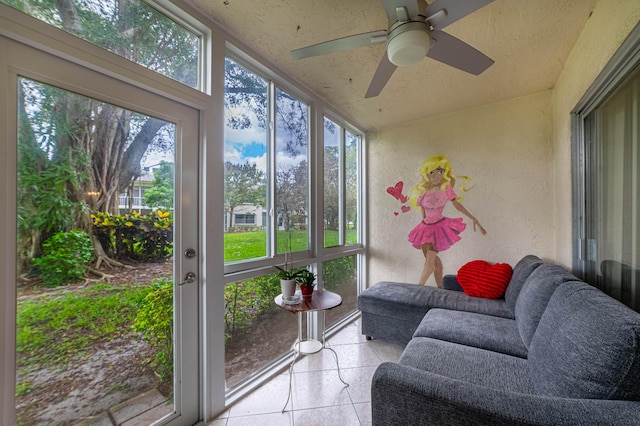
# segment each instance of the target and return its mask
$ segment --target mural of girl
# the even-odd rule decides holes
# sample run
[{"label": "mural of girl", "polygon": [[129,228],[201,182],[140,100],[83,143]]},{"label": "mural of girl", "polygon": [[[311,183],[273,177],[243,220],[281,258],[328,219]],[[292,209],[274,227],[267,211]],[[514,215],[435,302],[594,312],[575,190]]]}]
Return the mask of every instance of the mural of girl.
[{"label": "mural of girl", "polygon": [[420,210],[423,219],[408,235],[409,242],[417,249],[421,249],[425,258],[425,262],[419,281],[419,285],[424,285],[431,274],[433,274],[438,287],[442,289],[443,266],[438,254],[447,249],[460,240],[459,234],[467,228],[462,218],[452,218],[444,217],[442,213],[445,206],[450,201],[454,207],[472,221],[474,230],[479,229],[482,234],[486,234],[485,230],[478,221],[460,202],[465,197],[456,195],[454,191],[456,178],[463,178],[464,181],[460,188],[462,192],[467,192],[466,185],[471,179],[466,176],[456,176],[452,173],[450,161],[444,156],[432,156],[424,161],[420,168],[421,179],[411,190],[408,198],[412,207]]}]

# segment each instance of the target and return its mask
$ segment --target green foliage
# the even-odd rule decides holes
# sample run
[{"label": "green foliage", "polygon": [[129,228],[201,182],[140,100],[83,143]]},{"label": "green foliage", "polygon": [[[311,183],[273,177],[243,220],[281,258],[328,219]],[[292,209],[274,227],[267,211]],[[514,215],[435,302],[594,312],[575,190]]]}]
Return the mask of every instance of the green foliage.
[{"label": "green foliage", "polygon": [[225,286],[224,294],[225,306],[225,339],[231,339],[243,334],[253,322],[258,321],[261,316],[278,308],[273,302],[274,298],[281,292],[279,278],[277,274],[268,275],[231,283]]},{"label": "green foliage", "polygon": [[[150,6],[140,1],[127,1],[115,7],[113,2],[86,2],[82,1],[0,0],[51,25],[70,32],[86,40],[153,70],[177,80],[192,87],[196,86],[198,71],[198,37],[178,23],[172,21]],[[70,24],[70,16],[77,13],[79,20]]]},{"label": "green foliage", "polygon": [[357,274],[356,256],[346,256],[323,263],[323,285],[325,290],[335,290],[346,283],[349,284],[355,282]]},{"label": "green foliage", "polygon": [[113,340],[125,336],[134,320],[140,302],[151,289],[146,286],[114,286],[106,284],[97,284],[88,289],[76,291],[72,293],[60,293],[35,299],[27,299],[18,302],[17,311],[16,346],[19,371],[28,371],[33,368],[62,368],[90,349],[92,345],[105,340]]},{"label": "green foliage", "polygon": [[[278,273],[227,284],[224,292],[225,308],[225,339],[228,340],[240,337],[266,314],[278,309],[273,300],[281,291]],[[323,284],[325,290],[335,290],[344,285],[352,285],[355,281],[357,271],[356,264],[356,256],[347,256],[323,263]],[[303,268],[295,270],[297,275],[304,275],[298,281],[304,280],[316,284],[316,275]]]},{"label": "green foliage", "polygon": [[303,271],[302,270],[298,270],[286,269],[277,265],[273,266],[279,271],[278,273],[278,277],[283,280],[294,280],[300,276]]},{"label": "green foliage", "polygon": [[16,388],[15,395],[18,397],[27,394],[31,392],[33,388],[33,385],[28,381],[23,381],[25,382],[18,383],[16,384]]},{"label": "green foliage", "polygon": [[[71,192],[79,187],[86,177],[75,169],[68,159],[74,157],[82,161],[83,153],[78,151],[71,152],[69,156],[59,158],[55,161],[48,159],[44,151],[30,143],[19,143],[18,151],[18,230],[21,237],[30,239],[32,234],[52,233],[62,231],[74,225],[87,206],[82,202],[74,202],[71,198]],[[21,139],[29,138],[28,131],[21,130]]]},{"label": "green foliage", "polygon": [[297,278],[296,276],[297,281],[300,285],[313,286],[315,286],[316,274],[313,273],[313,272],[306,269],[302,269],[304,270],[299,271]]},{"label": "green foliage", "polygon": [[86,271],[88,262],[92,259],[94,251],[91,240],[88,234],[81,230],[74,230],[67,232],[58,232],[44,242],[43,245],[44,256],[34,259],[33,263],[41,277],[43,278],[45,287],[55,287],[80,281]]},{"label": "green foliage", "polygon": [[[224,238],[224,262],[233,262],[241,260],[258,258],[266,256],[266,231],[257,231],[255,232],[229,233],[225,233]],[[291,234],[291,242],[292,252],[307,250],[307,231],[289,231],[277,231],[278,253],[286,253],[286,248],[287,234]],[[325,230],[325,246],[330,247],[338,245],[338,231]],[[357,240],[355,230],[346,231],[346,241],[353,243]]]},{"label": "green foliage", "polygon": [[224,262],[232,262],[240,260],[258,258],[266,256],[266,231],[256,231],[252,232],[226,233],[224,235]]},{"label": "green foliage", "polygon": [[145,203],[152,208],[171,209],[173,208],[174,198],[174,164],[169,162],[161,161],[158,169],[154,173],[154,179],[152,183],[152,186],[145,191],[144,196]]},{"label": "green foliage", "polygon": [[166,382],[171,381],[173,377],[173,282],[166,280],[158,280],[152,284],[151,290],[141,302],[133,327],[134,331],[142,333],[144,339],[150,344],[158,349],[154,363],[157,372],[160,376],[161,381]]},{"label": "green foliage", "polygon": [[237,206],[244,204],[249,204],[262,206],[266,206],[266,196],[267,190],[265,173],[257,168],[257,164],[251,164],[247,162],[243,164],[237,164],[226,161],[224,167],[224,202],[225,210],[232,214]]},{"label": "green foliage", "polygon": [[122,259],[155,262],[163,261],[173,254],[173,214],[169,211],[158,210],[146,215],[135,212],[122,215],[113,215],[102,211],[91,215],[94,233],[109,256],[118,259]]}]

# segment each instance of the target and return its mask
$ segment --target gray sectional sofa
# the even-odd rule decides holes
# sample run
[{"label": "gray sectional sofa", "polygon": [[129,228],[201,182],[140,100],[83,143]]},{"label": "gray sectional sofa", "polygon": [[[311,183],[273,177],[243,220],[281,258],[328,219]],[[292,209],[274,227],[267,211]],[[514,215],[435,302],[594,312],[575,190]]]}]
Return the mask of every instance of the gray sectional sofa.
[{"label": "gray sectional sofa", "polygon": [[[470,297],[460,291],[410,284],[381,282],[362,292],[358,300],[362,316],[362,333],[369,337],[408,343],[398,363],[382,363],[376,370],[371,384],[373,425],[640,425],[640,314],[578,279],[560,267],[530,255],[518,262],[503,299],[493,300]],[[455,285],[455,278],[449,276],[450,286]]]}]

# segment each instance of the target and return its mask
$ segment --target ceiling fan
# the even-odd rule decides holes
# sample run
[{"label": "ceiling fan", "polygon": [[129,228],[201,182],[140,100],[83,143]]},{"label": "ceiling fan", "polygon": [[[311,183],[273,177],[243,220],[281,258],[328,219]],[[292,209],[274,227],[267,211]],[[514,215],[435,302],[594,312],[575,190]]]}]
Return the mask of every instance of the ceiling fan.
[{"label": "ceiling fan", "polygon": [[445,33],[441,29],[492,2],[494,0],[437,0],[421,11],[421,6],[424,0],[381,0],[390,23],[388,29],[349,36],[293,50],[291,54],[295,60],[387,42],[387,51],[379,64],[364,98],[375,97],[380,93],[398,66],[413,65],[426,56],[475,75],[479,75],[494,63],[492,59],[457,38]]}]

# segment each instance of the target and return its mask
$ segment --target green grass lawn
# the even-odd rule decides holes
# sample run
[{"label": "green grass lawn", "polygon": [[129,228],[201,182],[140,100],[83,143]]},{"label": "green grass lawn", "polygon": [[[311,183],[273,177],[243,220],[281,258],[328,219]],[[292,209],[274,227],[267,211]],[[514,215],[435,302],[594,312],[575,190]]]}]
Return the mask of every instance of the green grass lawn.
[{"label": "green grass lawn", "polygon": [[21,301],[18,305],[16,347],[18,355],[18,366],[28,370],[32,367],[42,365],[63,364],[72,360],[74,356],[83,353],[96,343],[108,339],[131,333],[130,326],[134,321],[141,301],[152,288],[135,284],[120,286],[114,286],[107,284],[98,284],[90,288],[71,292],[63,292],[30,300]]},{"label": "green grass lawn", "polygon": [[[226,233],[224,237],[225,252],[224,257],[225,262],[230,262],[265,257],[267,241],[266,231]],[[308,250],[308,236],[307,231],[277,231],[278,253],[283,253],[287,251],[288,235],[291,235],[291,252]],[[325,230],[325,247],[338,246],[338,231],[332,230]],[[357,234],[355,230],[347,230],[346,237],[347,244],[354,244],[357,240]]]}]

